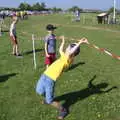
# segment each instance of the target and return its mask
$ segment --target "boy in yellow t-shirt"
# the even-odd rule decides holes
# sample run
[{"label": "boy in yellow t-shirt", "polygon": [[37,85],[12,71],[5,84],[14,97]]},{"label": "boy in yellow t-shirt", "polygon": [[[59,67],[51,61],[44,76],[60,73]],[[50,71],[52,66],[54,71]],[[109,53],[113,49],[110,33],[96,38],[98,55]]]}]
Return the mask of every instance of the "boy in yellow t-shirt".
[{"label": "boy in yellow t-shirt", "polygon": [[55,101],[54,100],[54,92],[55,82],[57,79],[61,74],[64,69],[70,66],[70,65],[73,61],[74,57],[79,54],[80,44],[84,43],[88,43],[87,39],[85,38],[83,38],[77,43],[69,45],[66,49],[65,52],[63,51],[64,43],[65,43],[64,36],[60,37],[62,40],[62,42],[59,49],[60,57],[59,59],[58,59],[49,66],[44,72],[41,76],[37,83],[36,88],[36,92],[41,95],[44,95],[45,99],[45,101],[44,102],[51,105],[55,107],[59,110],[59,114],[58,119],[62,119],[67,115],[67,111],[62,105],[61,106],[59,102]]}]

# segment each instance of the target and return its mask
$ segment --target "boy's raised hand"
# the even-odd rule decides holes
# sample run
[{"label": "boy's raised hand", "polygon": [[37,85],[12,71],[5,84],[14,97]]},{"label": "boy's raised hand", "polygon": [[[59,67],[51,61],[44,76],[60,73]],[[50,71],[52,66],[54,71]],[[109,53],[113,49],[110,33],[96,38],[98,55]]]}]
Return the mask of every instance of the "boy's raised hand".
[{"label": "boy's raised hand", "polygon": [[88,40],[86,39],[88,38],[83,38],[79,40],[78,41],[78,42],[83,43],[89,44]]},{"label": "boy's raised hand", "polygon": [[89,44],[87,39],[85,38],[83,38],[82,41],[84,43]]},{"label": "boy's raised hand", "polygon": [[65,37],[63,35],[58,37],[60,38],[58,39],[62,39],[62,41]]}]

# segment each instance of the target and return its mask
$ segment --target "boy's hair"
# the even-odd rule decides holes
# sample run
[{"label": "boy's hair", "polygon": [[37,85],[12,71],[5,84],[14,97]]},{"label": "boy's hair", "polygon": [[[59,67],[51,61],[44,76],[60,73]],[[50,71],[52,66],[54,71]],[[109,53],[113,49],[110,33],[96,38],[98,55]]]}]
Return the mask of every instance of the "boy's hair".
[{"label": "boy's hair", "polygon": [[50,31],[58,28],[52,25],[53,24],[48,24],[46,27],[47,30]]},{"label": "boy's hair", "polygon": [[[73,54],[75,56],[77,56],[80,52],[80,45]],[[75,45],[76,47],[76,43],[72,43],[71,45],[70,43],[70,49],[72,49]]]}]

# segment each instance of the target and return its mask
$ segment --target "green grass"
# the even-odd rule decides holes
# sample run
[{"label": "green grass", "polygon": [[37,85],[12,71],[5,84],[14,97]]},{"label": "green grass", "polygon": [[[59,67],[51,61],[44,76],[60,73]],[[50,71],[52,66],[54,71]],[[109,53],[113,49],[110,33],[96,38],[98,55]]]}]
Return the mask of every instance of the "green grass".
[{"label": "green grass", "polygon": [[[56,31],[56,36],[63,35],[70,38],[72,37],[75,38],[87,37],[90,43],[92,43],[102,48],[105,48],[116,55],[120,55],[119,51],[120,37],[119,26],[115,27],[111,26],[97,25],[90,25],[92,24],[83,25],[80,23],[72,23],[70,17],[66,15],[51,15],[47,16],[31,16],[28,20],[20,21],[17,25],[17,32],[20,48],[21,51],[24,57],[23,59],[17,58],[11,55],[11,44],[8,32],[3,33],[2,37],[0,37],[0,120],[55,120],[57,113],[56,109],[52,108],[53,107],[47,105],[43,105],[40,103],[42,99],[40,96],[35,93],[35,86],[37,81],[42,73],[45,69],[44,62],[44,42],[39,40],[35,40],[35,45],[38,52],[36,52],[37,65],[37,69],[34,71],[33,63],[32,46],[31,35],[33,32],[37,36],[44,36],[47,34],[45,28],[46,24],[51,23],[58,25],[58,29]],[[112,58],[106,54],[96,51],[96,49],[88,47],[87,45],[81,45],[81,52],[79,56],[77,56],[73,64],[69,70],[63,73],[63,74],[58,80],[56,84],[55,93],[58,100],[59,100],[69,108],[70,114],[64,120],[120,120],[120,77],[119,73],[120,69],[120,61]],[[66,40],[66,45],[74,41]],[[58,39],[57,45],[58,47],[60,42]],[[26,31],[26,34],[21,33]],[[91,85],[91,80],[94,85]],[[111,31],[105,30],[110,29]],[[98,29],[93,29],[97,27]],[[107,29],[102,29],[105,27]]]}]

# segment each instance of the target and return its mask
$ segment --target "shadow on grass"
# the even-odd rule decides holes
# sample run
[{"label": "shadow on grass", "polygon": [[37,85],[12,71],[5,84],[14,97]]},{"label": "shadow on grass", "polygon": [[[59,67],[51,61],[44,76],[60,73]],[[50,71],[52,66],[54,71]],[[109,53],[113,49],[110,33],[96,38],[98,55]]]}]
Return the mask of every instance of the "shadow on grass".
[{"label": "shadow on grass", "polygon": [[[33,53],[33,50],[25,52],[24,51],[23,55],[28,55]],[[43,50],[45,49],[35,49],[36,54],[38,52],[44,51]]]},{"label": "shadow on grass", "polygon": [[3,30],[0,32],[9,32],[9,30]]},{"label": "shadow on grass", "polygon": [[11,77],[16,76],[16,73],[12,73],[12,74],[0,75],[0,82],[5,82],[6,81]]},{"label": "shadow on grass", "polygon": [[64,71],[66,72],[78,67],[80,65],[84,65],[86,63],[84,62],[79,62],[75,64],[73,64],[67,69]]},{"label": "shadow on grass", "polygon": [[93,81],[96,77],[96,75],[89,81],[88,86],[88,87],[84,89],[77,91],[65,94],[61,96],[56,97],[55,100],[59,101],[64,100],[65,100],[65,103],[63,105],[69,112],[69,108],[73,103],[74,105],[77,101],[82,100],[94,94],[101,94],[106,93],[112,90],[113,89],[118,88],[115,86],[110,88],[106,90],[102,90],[100,89],[104,89],[108,87],[108,83],[102,83],[95,85],[92,83]]}]

